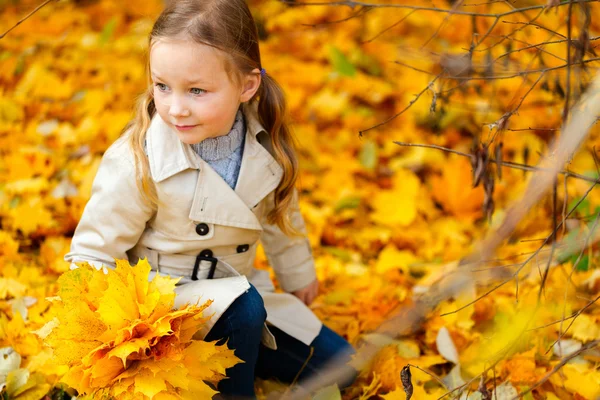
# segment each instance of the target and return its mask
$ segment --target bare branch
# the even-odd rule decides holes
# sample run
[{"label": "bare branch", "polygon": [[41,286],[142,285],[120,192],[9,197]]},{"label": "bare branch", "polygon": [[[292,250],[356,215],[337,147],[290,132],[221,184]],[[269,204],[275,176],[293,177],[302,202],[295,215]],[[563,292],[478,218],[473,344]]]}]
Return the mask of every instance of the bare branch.
[{"label": "bare branch", "polygon": [[561,359],[561,361],[539,381],[527,389],[511,399],[512,400],[517,400],[526,394],[534,390],[546,382],[550,377],[561,369],[567,362],[576,357],[584,352],[589,350],[599,345],[600,344],[600,340],[596,340],[588,343],[584,345],[577,351]]},{"label": "bare branch", "polygon": [[569,0],[569,4],[567,18],[567,60],[566,83],[565,82],[566,89],[566,93],[565,102],[562,115],[565,122],[568,116],[570,95],[571,93],[571,41],[572,19],[572,11],[573,1]]},{"label": "bare branch", "polygon": [[407,15],[403,17],[398,21],[381,31],[373,37],[372,38],[362,42],[359,42],[362,44],[369,43],[373,41],[385,33],[401,23],[418,10],[411,10]]},{"label": "bare branch", "polygon": [[377,128],[380,126],[384,125],[401,115],[413,105],[420,97],[424,93],[429,89],[430,89],[433,84],[441,75],[437,75],[422,91],[415,95],[415,99],[411,100],[407,106],[403,110],[384,121],[376,125],[361,131],[359,131],[359,135],[361,138],[364,133]]},{"label": "bare branch", "polygon": [[[435,149],[469,158],[474,157],[470,154],[452,149],[437,145],[429,144],[408,143],[404,142],[394,141],[395,144],[405,147],[419,147]],[[551,171],[548,169],[544,169],[540,167],[524,164],[505,161],[500,161],[500,164],[505,167],[527,171],[531,172],[538,171]],[[592,183],[600,184],[600,179],[595,179],[590,177],[566,170],[561,170],[557,172],[567,177],[571,177]],[[493,158],[489,158],[491,163],[498,163],[498,161]]]},{"label": "bare branch", "polygon": [[[476,16],[490,18],[501,18],[510,15],[532,10],[543,10],[547,7],[544,5],[538,5],[519,8],[502,13],[492,14],[494,13],[482,13],[463,11],[453,11],[450,9],[444,9],[433,7],[425,7],[400,4],[381,4],[364,2],[350,1],[314,2],[300,2],[293,0],[280,0],[281,2],[295,6],[346,6],[352,8],[359,6],[378,8],[404,9],[439,12],[442,13],[452,13],[458,15]],[[598,0],[580,0],[579,3],[593,3],[598,2]],[[561,3],[559,7],[569,4],[566,3]]]},{"label": "bare branch", "polygon": [[46,0],[46,1],[37,7],[31,12],[26,16],[20,20],[12,27],[7,30],[7,31],[0,35],[0,39],[4,38],[6,35],[22,23],[29,18],[39,10],[45,6],[49,3],[53,1],[59,1],[57,0]]}]

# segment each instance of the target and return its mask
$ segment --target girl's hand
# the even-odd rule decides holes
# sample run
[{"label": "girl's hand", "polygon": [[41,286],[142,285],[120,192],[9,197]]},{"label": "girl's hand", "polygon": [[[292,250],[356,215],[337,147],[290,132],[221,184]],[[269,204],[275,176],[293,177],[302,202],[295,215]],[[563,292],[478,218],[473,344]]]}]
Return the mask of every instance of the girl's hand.
[{"label": "girl's hand", "polygon": [[319,283],[317,279],[316,279],[305,287],[295,291],[291,293],[297,297],[303,302],[307,305],[310,305],[316,297],[318,293]]}]

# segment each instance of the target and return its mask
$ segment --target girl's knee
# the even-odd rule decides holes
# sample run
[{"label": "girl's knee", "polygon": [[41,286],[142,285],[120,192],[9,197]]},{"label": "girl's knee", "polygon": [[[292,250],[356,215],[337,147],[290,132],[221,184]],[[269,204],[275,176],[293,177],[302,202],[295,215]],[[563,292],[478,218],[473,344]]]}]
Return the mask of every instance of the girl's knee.
[{"label": "girl's knee", "polygon": [[345,356],[349,358],[350,355],[355,353],[355,351],[351,344],[342,337],[324,325],[323,326],[320,333],[312,344],[323,354],[324,358],[332,358],[338,356]]},{"label": "girl's knee", "polygon": [[250,289],[245,293],[239,296],[227,309],[215,324],[206,337],[207,341],[225,338],[238,337],[240,333],[247,339],[260,340],[264,323],[266,320],[266,311],[263,300],[257,290],[251,285]]},{"label": "girl's knee", "polygon": [[338,369],[343,370],[344,373],[337,383],[340,388],[344,388],[352,384],[357,376],[357,371],[348,364],[351,360],[351,355],[355,354],[356,352],[352,345],[342,337],[324,325],[319,335],[313,343],[315,350],[316,362],[319,368],[331,366],[330,362],[336,362]]},{"label": "girl's knee", "polygon": [[254,286],[250,284],[250,289],[238,298],[234,304],[235,310],[235,319],[240,326],[241,329],[251,329],[255,328],[261,330],[266,320],[267,315],[263,300],[261,296]]}]

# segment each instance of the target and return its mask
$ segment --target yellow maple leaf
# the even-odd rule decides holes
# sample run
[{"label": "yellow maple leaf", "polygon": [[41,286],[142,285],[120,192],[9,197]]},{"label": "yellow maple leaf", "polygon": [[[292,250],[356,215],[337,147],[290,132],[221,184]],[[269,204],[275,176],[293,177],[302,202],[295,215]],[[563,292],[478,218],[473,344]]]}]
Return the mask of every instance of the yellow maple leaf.
[{"label": "yellow maple leaf", "polygon": [[50,227],[54,222],[51,214],[40,197],[34,197],[22,202],[14,208],[10,210],[10,214],[12,222],[10,226],[15,230],[20,230],[23,234],[28,235],[35,232],[40,228]]},{"label": "yellow maple leaf", "polygon": [[58,75],[50,70],[44,65],[38,61],[29,68],[19,83],[15,90],[16,98],[28,98],[28,97],[57,99],[65,100],[71,97],[74,91],[73,86],[66,81],[61,79]]},{"label": "yellow maple leaf", "polygon": [[596,399],[600,394],[600,373],[586,364],[567,364],[561,368],[561,374],[553,374],[550,378],[551,382],[558,387],[565,388],[570,392],[579,394],[580,398],[591,399]]},{"label": "yellow maple leaf", "polygon": [[23,146],[13,152],[9,153],[3,161],[4,166],[8,169],[6,177],[7,181],[14,181],[22,179],[29,179],[38,176],[49,178],[56,170],[56,161],[51,153],[34,146]]},{"label": "yellow maple leaf", "polygon": [[[383,347],[374,358],[369,369],[371,371],[379,377],[382,389],[386,391],[394,390],[397,386],[401,386],[400,375],[402,368],[408,364],[415,365],[425,369],[438,364],[442,364],[447,362],[442,356],[436,355],[425,355],[408,358],[404,358],[399,355],[399,347],[395,344],[391,344]],[[432,380],[432,377],[417,369],[411,370],[413,377],[413,384],[420,384]]]},{"label": "yellow maple leaf", "polygon": [[479,373],[492,363],[498,360],[509,357],[516,352],[522,346],[526,344],[530,334],[527,330],[530,326],[536,326],[539,322],[539,316],[534,309],[524,308],[515,313],[497,314],[495,324],[488,332],[481,336],[480,340],[473,343],[464,351],[460,355],[461,364],[464,371],[473,375]]},{"label": "yellow maple leaf", "polygon": [[482,214],[481,210],[484,196],[483,189],[481,185],[473,189],[472,186],[471,167],[466,159],[456,156],[450,156],[443,169],[440,176],[431,176],[432,197],[446,210],[457,217],[473,219],[478,217]]},{"label": "yellow maple leaf", "polygon": [[372,203],[374,211],[370,216],[375,222],[387,226],[397,226],[402,227],[411,224],[415,219],[417,215],[417,198],[421,184],[419,178],[409,170],[401,169],[396,172],[394,179],[394,190],[388,191],[377,191],[374,196]]},{"label": "yellow maple leaf", "polygon": [[0,277],[0,300],[6,299],[10,297],[19,297],[23,296],[26,290],[26,286],[14,279],[10,278],[6,278]]},{"label": "yellow maple leaf", "polygon": [[341,92],[337,93],[328,88],[326,88],[312,96],[308,104],[309,109],[324,120],[334,120],[340,116],[348,107],[349,103],[349,95],[345,92]]},{"label": "yellow maple leaf", "polygon": [[43,374],[39,373],[32,373],[26,368],[19,368],[8,373],[6,379],[6,393],[11,400],[37,400],[43,397],[49,392],[51,386],[46,380]]},{"label": "yellow maple leaf", "polygon": [[524,353],[523,354],[515,356],[508,360],[504,360],[502,363],[502,367],[503,371],[507,377],[507,380],[514,384],[523,384],[530,385],[534,384],[543,377],[546,372],[544,368],[540,369],[536,367],[535,355]]},{"label": "yellow maple leaf", "polygon": [[[434,389],[429,393],[424,389],[424,385],[417,385],[413,384],[413,393],[412,398],[421,400],[422,399],[426,400],[429,399],[434,400],[444,396],[448,392],[440,387]],[[388,393],[380,396],[385,400],[405,400],[407,397],[405,392],[403,388],[396,388],[396,389]]]},{"label": "yellow maple leaf", "polygon": [[38,331],[54,352],[53,356],[55,363],[68,365],[68,370],[61,380],[82,394],[88,394],[95,398],[106,396],[122,399],[156,399],[173,397],[182,398],[208,398],[216,393],[204,381],[216,383],[225,376],[225,370],[241,361],[224,345],[192,340],[193,336],[207,320],[201,313],[211,302],[200,305],[187,305],[173,311],[175,296],[174,289],[178,279],[157,276],[149,283],[148,278],[151,267],[145,259],[132,266],[125,260],[116,260],[116,269],[110,269],[107,274],[83,262],[78,268],[63,274],[59,279],[58,297],[53,303],[54,320]]},{"label": "yellow maple leaf", "polygon": [[410,264],[415,263],[417,259],[412,251],[403,250],[399,250],[392,244],[388,244],[381,252],[375,265],[375,269],[377,273],[383,273],[391,269],[401,269],[404,273],[408,274]]},{"label": "yellow maple leaf", "polygon": [[11,320],[3,313],[0,312],[0,347],[12,347],[17,352],[23,356],[28,356],[37,354],[42,348],[41,343],[37,337],[30,330],[30,328],[23,319],[20,313],[14,313]]},{"label": "yellow maple leaf", "polygon": [[589,341],[594,340],[600,339],[600,326],[598,322],[598,318],[584,314],[580,314],[574,319],[573,324],[569,330],[573,338],[578,339],[585,343]]},{"label": "yellow maple leaf", "polygon": [[19,243],[15,240],[12,237],[7,231],[0,230],[0,258],[7,259],[13,258],[17,255],[19,247]]},{"label": "yellow maple leaf", "polygon": [[69,251],[70,245],[70,240],[62,236],[51,236],[46,238],[46,239],[40,248],[40,255],[44,263],[48,269],[54,272],[61,273],[68,271],[70,264],[64,260],[64,255]]}]

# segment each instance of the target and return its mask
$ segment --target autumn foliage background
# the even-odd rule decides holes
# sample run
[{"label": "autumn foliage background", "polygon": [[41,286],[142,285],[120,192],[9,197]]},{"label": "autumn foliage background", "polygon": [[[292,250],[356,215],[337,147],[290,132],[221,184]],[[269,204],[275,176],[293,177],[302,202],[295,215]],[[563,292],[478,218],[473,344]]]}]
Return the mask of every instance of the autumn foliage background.
[{"label": "autumn foliage background", "polygon": [[[597,70],[596,42],[600,27],[597,2],[564,3],[548,11],[538,1],[455,3],[457,15],[439,11],[453,6],[444,2],[406,1],[403,7],[296,6],[294,1],[250,1],[260,31],[263,66],[285,89],[301,159],[300,198],[316,260],[321,292],[311,309],[329,326],[357,346],[382,346],[381,351],[343,395],[347,398],[405,399],[399,372],[407,363],[412,366],[413,399],[437,398],[455,389],[449,396],[481,400],[495,390],[498,399],[510,399],[522,392],[527,399],[596,399],[600,394],[600,353],[594,346],[600,338],[600,311],[597,305],[600,284],[595,229],[600,200],[597,152],[600,131],[595,124],[583,146],[557,178],[556,188],[521,221],[513,235],[477,271],[503,270],[511,277],[505,283],[465,287],[460,295],[440,303],[414,332],[391,342],[372,332],[396,308],[410,305],[415,295],[426,292],[430,284],[473,250],[473,245],[500,224],[509,205],[521,196],[532,175],[524,166],[536,166],[560,131],[565,104],[572,106]],[[87,199],[103,152],[116,139],[131,116],[134,99],[146,86],[144,65],[148,32],[163,3],[159,1],[126,1],[93,0],[51,2],[0,40],[0,347],[0,383],[6,382],[9,348],[20,355],[20,368],[28,370],[26,379],[4,389],[4,397],[34,399],[56,392],[65,369],[54,362],[38,331],[56,315],[50,298],[58,294],[57,278],[70,267],[62,260]],[[0,32],[6,31],[38,3],[0,0]],[[476,188],[478,166],[469,162],[486,157],[518,166],[514,168],[489,161]],[[395,142],[440,146],[471,155],[467,157],[434,148],[401,146]],[[261,394],[282,388],[269,381],[256,383]],[[266,257],[260,252],[256,265],[268,269]],[[541,288],[545,268],[549,275]]]}]

